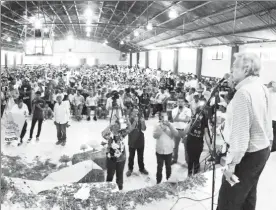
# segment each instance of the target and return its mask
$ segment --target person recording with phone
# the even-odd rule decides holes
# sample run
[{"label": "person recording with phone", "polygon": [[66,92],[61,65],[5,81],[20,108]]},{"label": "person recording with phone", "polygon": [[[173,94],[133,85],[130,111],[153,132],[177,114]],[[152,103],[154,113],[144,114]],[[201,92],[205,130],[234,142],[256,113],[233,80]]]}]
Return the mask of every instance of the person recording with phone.
[{"label": "person recording with phone", "polygon": [[121,190],[123,189],[123,175],[126,158],[125,146],[124,142],[124,138],[137,126],[137,122],[135,121],[131,125],[128,118],[123,122],[118,118],[115,115],[109,126],[102,132],[102,137],[106,140],[102,142],[102,146],[107,145],[107,151],[106,155],[107,157],[106,161],[107,171],[107,176],[106,181],[108,182],[112,182],[115,173],[116,171],[116,182],[120,191]]},{"label": "person recording with phone", "polygon": [[143,132],[146,130],[146,126],[144,116],[143,118],[142,113],[139,113],[139,109],[137,108],[133,108],[132,112],[131,112],[129,120],[131,124],[135,123],[136,125],[133,129],[129,134],[128,136],[129,152],[128,169],[129,169],[126,175],[130,177],[133,171],[134,159],[136,151],[137,151],[138,161],[139,171],[143,174],[148,175],[148,171],[145,169],[144,162],[144,155],[145,137]]},{"label": "person recording with phone", "polygon": [[188,155],[188,176],[194,175],[198,173],[200,169],[200,164],[199,162],[201,154],[203,150],[204,142],[204,137],[205,139],[208,147],[211,152],[213,150],[212,149],[210,137],[208,127],[208,119],[204,111],[202,111],[202,107],[204,106],[203,102],[198,108],[197,106],[196,112],[192,119],[192,120],[188,126],[186,127],[185,132],[190,132],[188,133],[187,134],[187,139],[186,148]]},{"label": "person recording with phone", "polygon": [[164,163],[165,163],[166,169],[166,177],[167,181],[170,178],[171,174],[171,165],[172,157],[174,146],[174,137],[178,135],[178,131],[174,128],[173,124],[168,121],[168,117],[166,113],[162,113],[161,115],[161,119],[154,129],[153,136],[156,140],[156,147],[157,167],[157,175],[156,173],[157,184],[161,183],[162,179],[162,172]]}]

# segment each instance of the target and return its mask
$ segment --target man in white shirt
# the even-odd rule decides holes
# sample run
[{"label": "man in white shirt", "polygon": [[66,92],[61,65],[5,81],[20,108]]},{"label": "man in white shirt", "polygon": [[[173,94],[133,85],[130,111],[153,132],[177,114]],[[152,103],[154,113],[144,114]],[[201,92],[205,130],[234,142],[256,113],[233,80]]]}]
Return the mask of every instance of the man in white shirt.
[{"label": "man in white shirt", "polygon": [[197,107],[198,108],[200,104],[199,97],[198,93],[196,93],[198,92],[194,93],[193,99],[190,103],[190,106],[192,113],[193,116],[196,112]]},{"label": "man in white shirt", "polygon": [[87,116],[87,120],[90,121],[91,110],[95,111],[94,112],[94,118],[93,118],[96,122],[97,118],[96,120],[96,112],[95,112],[97,101],[97,97],[95,96],[94,95],[92,91],[88,94],[90,95],[86,98]]},{"label": "man in white shirt", "polygon": [[270,91],[272,106],[273,107],[271,111],[272,111],[272,115],[273,131],[273,140],[271,152],[275,152],[276,150],[276,81],[274,81],[272,82],[272,86],[270,90]]},{"label": "man in white shirt", "polygon": [[73,99],[74,113],[76,115],[76,119],[79,120],[81,120],[82,113],[83,107],[85,103],[85,101],[84,97],[80,94],[80,90],[78,90],[76,95],[75,95]]},{"label": "man in white shirt", "polygon": [[153,111],[152,115],[155,116],[156,113],[159,112],[159,116],[161,116],[161,112],[163,111],[163,105],[165,102],[167,97],[165,93],[164,88],[161,88],[161,92],[159,94],[158,92],[155,98],[156,103],[155,108]]},{"label": "man in white shirt", "polygon": [[[189,121],[191,120],[192,114],[190,109],[185,106],[185,104],[184,99],[180,99],[182,98],[178,99],[178,107],[174,108],[172,111],[173,126],[178,130],[178,136],[175,136],[174,140],[175,142],[172,164],[173,164],[177,163],[178,159],[178,154],[179,144],[181,139],[184,138],[184,131],[187,126]],[[188,158],[185,145],[185,141],[184,143],[185,151],[185,158],[186,162],[188,162]]]},{"label": "man in white shirt", "polygon": [[60,145],[65,146],[66,142],[66,127],[68,126],[69,118],[70,114],[67,105],[62,100],[62,96],[58,95],[57,98],[57,102],[54,107],[54,122],[56,126],[57,130],[57,134],[58,142],[57,141],[56,145],[62,144]]},{"label": "man in white shirt", "polygon": [[[271,121],[271,104],[268,90],[263,84],[259,77],[260,76],[261,62],[259,56],[253,53],[239,53],[234,56],[236,57],[231,71],[232,75],[232,80],[237,84],[235,88],[237,91],[228,106],[226,115],[225,128],[229,130],[228,135],[224,137],[229,144],[229,150],[226,159],[227,169],[225,170],[219,194],[218,205],[217,210],[255,210],[257,197],[257,186],[259,178],[265,166],[270,154],[270,146],[273,135]],[[239,183],[236,183],[232,176],[234,175],[239,179]],[[235,183],[232,187],[230,183]]]},{"label": "man in white shirt", "polygon": [[25,121],[23,127],[21,131],[20,138],[20,143],[19,141],[18,146],[22,145],[24,136],[25,136],[27,129],[27,121],[28,111],[29,113],[27,105],[24,103],[23,102],[23,97],[19,97],[18,102],[18,104],[16,104],[12,107],[11,112],[12,113],[16,115],[21,117],[21,116],[25,118]]}]

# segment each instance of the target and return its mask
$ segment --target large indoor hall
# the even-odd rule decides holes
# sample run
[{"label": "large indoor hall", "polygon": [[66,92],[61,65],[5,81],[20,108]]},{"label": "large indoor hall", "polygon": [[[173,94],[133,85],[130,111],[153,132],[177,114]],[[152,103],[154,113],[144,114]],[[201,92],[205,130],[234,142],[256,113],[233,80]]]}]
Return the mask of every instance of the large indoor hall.
[{"label": "large indoor hall", "polygon": [[1,209],[6,210],[217,210],[276,210],[275,198],[276,192],[276,43],[276,1],[66,1],[1,0],[0,20],[1,36],[1,181]]}]

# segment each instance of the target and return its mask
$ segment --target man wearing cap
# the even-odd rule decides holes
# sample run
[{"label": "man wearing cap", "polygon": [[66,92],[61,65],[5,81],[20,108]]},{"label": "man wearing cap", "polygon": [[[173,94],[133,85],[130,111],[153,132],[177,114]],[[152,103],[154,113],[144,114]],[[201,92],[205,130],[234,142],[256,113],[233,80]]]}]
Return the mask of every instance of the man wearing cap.
[{"label": "man wearing cap", "polygon": [[23,139],[26,133],[27,127],[27,122],[28,108],[26,104],[24,103],[23,102],[23,98],[22,96],[18,98],[18,104],[16,104],[12,107],[11,112],[12,113],[18,115],[20,115],[25,118],[25,121],[22,129],[20,135],[20,142],[18,144],[19,147],[23,142]]},{"label": "man wearing cap", "polygon": [[190,102],[190,106],[192,113],[193,116],[196,112],[197,107],[198,107],[200,102],[199,99],[199,94],[196,92],[195,91],[193,98],[194,99]]},{"label": "man wearing cap", "polygon": [[38,121],[38,128],[36,137],[36,141],[39,141],[39,137],[41,132],[41,129],[44,117],[44,112],[45,102],[42,98],[41,100],[41,93],[42,92],[38,91],[35,93],[35,97],[32,103],[32,114],[33,114],[32,118],[32,122],[30,132],[30,136],[28,141],[29,143],[32,139],[33,131],[36,124]]}]

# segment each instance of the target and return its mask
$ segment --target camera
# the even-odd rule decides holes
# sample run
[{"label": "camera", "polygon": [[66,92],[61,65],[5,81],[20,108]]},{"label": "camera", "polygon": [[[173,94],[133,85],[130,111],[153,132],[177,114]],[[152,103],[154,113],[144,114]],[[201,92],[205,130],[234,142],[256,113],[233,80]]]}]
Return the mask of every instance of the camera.
[{"label": "camera", "polygon": [[117,91],[113,91],[111,94],[112,104],[112,108],[117,108],[118,106],[117,99],[119,99],[119,93]]}]

